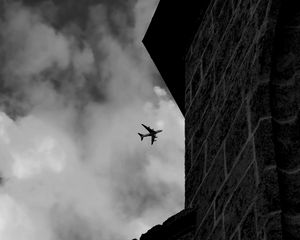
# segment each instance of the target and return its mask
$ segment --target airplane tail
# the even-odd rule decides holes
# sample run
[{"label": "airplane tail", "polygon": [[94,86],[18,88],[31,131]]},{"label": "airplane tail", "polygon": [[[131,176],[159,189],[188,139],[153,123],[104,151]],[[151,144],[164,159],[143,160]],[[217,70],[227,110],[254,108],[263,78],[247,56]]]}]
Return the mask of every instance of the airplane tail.
[{"label": "airplane tail", "polygon": [[142,134],[138,133],[138,134],[141,138],[141,142],[142,141],[144,136]]}]

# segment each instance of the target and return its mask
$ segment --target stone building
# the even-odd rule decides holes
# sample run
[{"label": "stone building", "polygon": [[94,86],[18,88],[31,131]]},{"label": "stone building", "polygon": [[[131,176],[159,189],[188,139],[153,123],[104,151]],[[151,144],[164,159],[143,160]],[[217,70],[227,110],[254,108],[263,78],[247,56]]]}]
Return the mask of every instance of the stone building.
[{"label": "stone building", "polygon": [[[164,78],[179,106],[185,102],[184,114],[185,118],[186,149],[185,162],[185,210],[141,236],[141,240],[156,239],[246,240],[250,239],[271,240],[283,239],[287,240],[300,239],[300,69],[300,8],[295,0],[208,0],[203,2],[191,23],[199,25],[197,30],[189,29],[194,40],[187,39],[183,44],[177,42],[169,44],[184,47],[188,42],[189,48],[180,56],[168,56],[169,61],[157,65],[162,73],[171,68],[173,58],[181,62],[181,68],[176,69],[178,78],[177,89],[185,79],[185,93],[180,94],[171,90],[176,88],[173,79]],[[167,51],[152,51],[156,48],[150,44],[156,42],[147,35],[158,33],[163,39],[165,29],[161,31],[157,25],[156,31],[152,30],[145,35],[144,43],[154,61]],[[183,218],[188,216],[190,223],[189,227],[182,225],[182,231],[179,235],[176,222]],[[170,231],[170,221],[175,227]]]}]

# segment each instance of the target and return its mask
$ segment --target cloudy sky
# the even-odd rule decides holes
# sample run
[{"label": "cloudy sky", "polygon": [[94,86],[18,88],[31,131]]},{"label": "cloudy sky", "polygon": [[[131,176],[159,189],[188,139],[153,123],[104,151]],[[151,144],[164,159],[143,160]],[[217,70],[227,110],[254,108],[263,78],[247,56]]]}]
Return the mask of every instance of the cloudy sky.
[{"label": "cloudy sky", "polygon": [[[0,177],[0,240],[121,240],[137,238],[144,232],[182,209],[184,204],[184,119],[178,107],[171,98],[141,41],[157,5],[158,0],[115,0],[63,1],[59,0],[45,1],[26,0],[19,2],[0,0],[0,63]],[[148,137],[141,142],[137,132],[145,132],[141,123],[164,130],[158,136],[158,141],[151,147]]]}]

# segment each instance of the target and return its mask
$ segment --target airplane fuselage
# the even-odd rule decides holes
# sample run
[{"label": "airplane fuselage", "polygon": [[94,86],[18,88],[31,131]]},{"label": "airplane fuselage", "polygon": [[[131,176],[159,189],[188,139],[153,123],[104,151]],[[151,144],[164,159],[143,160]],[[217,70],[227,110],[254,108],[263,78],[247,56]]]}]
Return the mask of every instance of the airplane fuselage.
[{"label": "airplane fuselage", "polygon": [[156,134],[162,132],[162,130],[156,130],[156,131],[153,129],[152,129],[149,127],[143,124],[140,124],[145,128],[146,128],[149,133],[145,134],[138,133],[138,134],[141,138],[141,142],[145,136],[146,137],[150,136],[151,138],[151,143],[152,145],[154,141],[155,142],[157,137]]},{"label": "airplane fuselage", "polygon": [[158,130],[152,133],[144,134],[142,134],[144,138],[145,137],[152,136],[156,137],[156,134],[162,132],[162,130]]}]

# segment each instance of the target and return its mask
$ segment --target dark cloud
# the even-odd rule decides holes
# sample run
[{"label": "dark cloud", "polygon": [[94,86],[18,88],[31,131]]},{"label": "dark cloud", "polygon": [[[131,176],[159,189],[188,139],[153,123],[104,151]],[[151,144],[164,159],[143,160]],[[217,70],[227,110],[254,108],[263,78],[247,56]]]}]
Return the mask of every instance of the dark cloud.
[{"label": "dark cloud", "polygon": [[[80,1],[72,0],[68,1],[30,0],[23,0],[23,5],[17,0],[15,4],[7,6],[8,12],[2,24],[4,28],[2,35],[4,41],[2,45],[2,56],[7,59],[2,66],[7,66],[2,73],[6,87],[2,94],[8,94],[12,91],[21,92],[29,85],[48,83],[58,94],[63,95],[66,101],[75,101],[80,110],[90,101],[103,102],[106,98],[108,78],[101,73],[101,67],[96,66],[107,60],[107,51],[98,46],[102,39],[111,36],[121,47],[130,48],[133,42],[135,22],[134,7],[137,2],[136,0],[120,1],[108,1],[104,0],[94,1]],[[20,113],[28,111],[28,106],[32,105],[30,97],[23,96],[16,108],[20,109]],[[18,11],[25,16],[20,21],[25,21],[24,25],[20,24],[19,28],[11,13]],[[89,69],[83,72],[76,72],[76,60],[84,64],[90,64]],[[51,44],[56,44],[58,52],[45,52],[46,48],[50,49]],[[141,61],[140,56],[132,49],[132,56],[137,62]],[[19,81],[20,78],[29,78],[25,75],[30,75],[30,81],[26,85],[26,80]],[[5,28],[9,23],[15,28],[10,32],[9,26]],[[44,34],[44,38],[33,38],[40,35]],[[29,47],[29,53],[21,52]],[[33,59],[37,57],[41,57],[41,61]],[[3,101],[3,106],[11,106]],[[62,47],[65,51],[61,52]],[[24,105],[27,100],[28,104]]]},{"label": "dark cloud", "polygon": [[[19,212],[16,216],[30,233],[24,240],[96,240],[119,240],[137,236],[151,226],[163,220],[183,207],[183,119],[177,107],[164,90],[157,86],[160,79],[158,73],[142,45],[141,40],[157,1],[144,0],[134,1],[117,0],[87,1],[32,1],[27,0],[20,2],[11,2],[6,7],[0,30],[0,54],[4,60],[1,65],[0,98],[0,118],[0,169],[13,180],[6,185],[7,196],[0,195],[0,220],[7,221],[8,226],[16,226],[3,216],[10,216],[16,207]],[[157,143],[151,146],[147,140],[141,142],[137,134],[141,126],[141,122],[164,130]],[[0,229],[0,238],[7,234]],[[2,212],[9,203],[11,208]],[[18,239],[15,234],[11,233],[12,239]]]},{"label": "dark cloud", "polygon": [[56,29],[61,30],[67,26],[74,25],[74,24],[84,31],[89,28],[89,10],[100,5],[106,10],[102,12],[104,18],[106,19],[106,23],[111,34],[122,41],[125,41],[131,39],[128,33],[128,29],[135,27],[135,16],[133,10],[137,0],[89,0],[83,1],[69,0],[65,1],[57,0],[23,0],[23,3],[28,6],[36,8],[40,11],[47,21],[53,25]]}]

